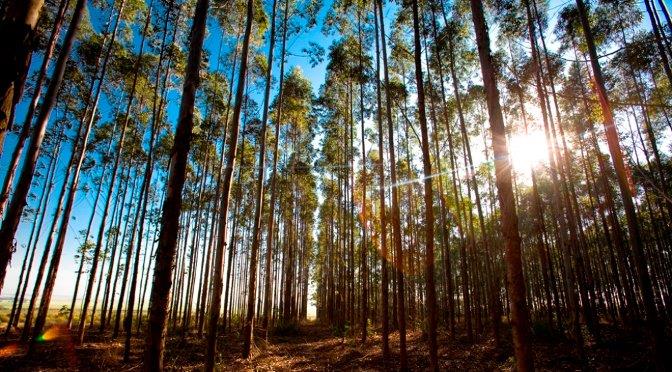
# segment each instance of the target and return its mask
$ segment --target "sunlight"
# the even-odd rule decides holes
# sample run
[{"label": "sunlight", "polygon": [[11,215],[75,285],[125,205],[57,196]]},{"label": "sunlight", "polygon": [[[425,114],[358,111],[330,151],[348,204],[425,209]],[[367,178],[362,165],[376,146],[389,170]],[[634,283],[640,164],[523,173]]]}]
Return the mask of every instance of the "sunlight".
[{"label": "sunlight", "polygon": [[529,131],[527,134],[523,133],[516,133],[510,137],[509,149],[512,166],[516,173],[527,175],[529,176],[531,169],[548,162],[548,151],[546,145],[546,139],[543,131]]},{"label": "sunlight", "polygon": [[0,358],[2,358],[10,356],[16,354],[19,350],[18,344],[14,343],[10,343],[0,349]]}]

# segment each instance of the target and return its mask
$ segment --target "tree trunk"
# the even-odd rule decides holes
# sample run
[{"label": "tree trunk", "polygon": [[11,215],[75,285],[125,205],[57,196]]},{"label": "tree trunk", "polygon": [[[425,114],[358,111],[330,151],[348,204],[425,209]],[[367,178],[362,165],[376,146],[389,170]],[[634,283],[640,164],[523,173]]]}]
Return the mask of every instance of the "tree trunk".
[{"label": "tree trunk", "polygon": [[194,106],[196,91],[200,82],[199,74],[209,2],[208,0],[198,0],[195,10],[192,24],[189,53],[187,62],[177,126],[171,156],[171,167],[168,175],[166,196],[162,208],[161,229],[156,253],[153,284],[150,297],[149,324],[146,335],[144,355],[144,369],[154,371],[163,369],[163,356],[165,344],[166,320],[169,300],[172,283],[172,268],[177,246],[177,239],[182,202],[182,192],[185,181],[187,161],[192,137]]},{"label": "tree trunk", "polygon": [[425,256],[426,305],[427,309],[427,326],[429,337],[430,369],[435,371],[439,370],[437,347],[437,312],[434,270],[434,222],[431,156],[429,149],[429,137],[425,106],[424,80],[423,82],[420,31],[418,1],[413,0],[412,4],[413,12],[414,44],[414,54],[418,112],[420,124],[423,165],[425,216],[425,237],[426,241]]},{"label": "tree trunk", "polygon": [[217,327],[219,318],[222,287],[222,268],[226,235],[226,226],[228,215],[228,207],[238,141],[240,118],[244,95],[248,65],[248,54],[253,16],[253,0],[248,0],[246,8],[246,23],[241,55],[240,69],[231,129],[229,141],[230,145],[227,151],[227,165],[225,169],[222,196],[223,196],[220,208],[219,233],[216,253],[213,292],[213,298],[211,302],[210,317],[208,327],[206,362],[205,370],[209,372],[214,370],[216,349]]},{"label": "tree trunk", "polygon": [[382,113],[382,106],[380,76],[380,49],[379,16],[378,9],[381,5],[379,0],[375,0],[374,5],[376,60],[376,96],[377,102],[376,113],[378,136],[378,144],[379,160],[377,165],[378,169],[379,186],[380,218],[380,239],[381,261],[381,284],[382,342],[383,360],[388,361],[390,357],[389,336],[389,313],[388,309],[389,305],[388,253],[387,242],[387,226],[385,194],[384,153],[384,137]]},{"label": "tree trunk", "polygon": [[404,286],[403,258],[401,230],[400,223],[400,214],[396,168],[395,148],[393,123],[391,105],[392,105],[391,98],[387,58],[387,51],[383,12],[381,0],[377,0],[380,21],[381,47],[383,54],[384,85],[386,92],[386,112],[388,132],[388,140],[390,145],[388,145],[391,182],[392,204],[392,214],[391,219],[393,230],[393,238],[395,250],[395,266],[397,289],[397,318],[399,330],[400,343],[400,365],[401,369],[408,369],[406,346],[406,330]]},{"label": "tree trunk", "polygon": [[[4,14],[0,22],[0,33],[3,37],[0,42],[0,53],[3,57],[0,61],[0,155],[2,151],[7,131],[11,130],[15,106],[20,100],[30,64],[33,49],[36,37],[37,24],[44,4],[44,0],[7,0],[5,5]],[[5,268],[0,265],[0,289],[2,289],[2,281],[4,280]]]},{"label": "tree trunk", "polygon": [[622,196],[628,228],[630,244],[639,278],[639,282],[645,309],[648,327],[653,339],[654,357],[657,369],[663,370],[670,365],[669,356],[664,350],[663,330],[659,325],[651,279],[648,272],[646,259],[638,220],[633,199],[633,194],[631,190],[632,181],[628,175],[619,142],[618,132],[615,124],[607,91],[598,58],[594,40],[588,17],[588,11],[583,0],[576,0],[579,17],[586,40],[595,82],[595,87],[604,118],[605,132],[614,167],[616,171],[619,188]]},{"label": "tree trunk", "polygon": [[516,360],[516,366],[519,371],[527,371],[534,369],[530,341],[529,318],[525,296],[525,284],[522,270],[521,251],[521,245],[511,177],[511,169],[508,164],[509,155],[506,141],[505,128],[499,98],[499,94],[490,47],[490,41],[483,8],[482,0],[470,0],[471,8],[486,96],[493,143],[493,149],[495,161],[495,170],[501,214],[501,229],[505,240],[508,286],[508,294],[511,308],[514,349]]},{"label": "tree trunk", "polygon": [[[49,40],[44,54],[42,63],[36,80],[36,84],[30,104],[29,104],[25,119],[11,158],[7,173],[0,194],[0,217],[2,216],[6,207],[16,171],[18,167],[26,140],[29,136],[33,118],[41,93],[44,82],[46,78],[48,67],[60,34],[61,29],[69,3],[68,1],[62,0],[57,13]],[[0,155],[2,152],[2,148],[3,144],[0,138]],[[0,115],[2,115],[2,109],[0,109]],[[20,91],[14,89],[15,93]],[[7,124],[11,126],[12,122]],[[0,122],[0,129],[2,125]]]}]

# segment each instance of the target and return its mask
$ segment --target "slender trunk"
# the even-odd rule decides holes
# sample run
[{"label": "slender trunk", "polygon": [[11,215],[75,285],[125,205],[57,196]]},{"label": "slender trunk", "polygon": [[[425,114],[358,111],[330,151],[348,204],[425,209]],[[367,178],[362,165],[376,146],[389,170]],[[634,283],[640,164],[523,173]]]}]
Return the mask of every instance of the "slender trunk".
[{"label": "slender trunk", "polygon": [[[43,59],[38,75],[32,98],[27,111],[25,120],[14,149],[12,155],[8,169],[0,195],[0,219],[3,214],[8,202],[10,190],[13,183],[14,177],[19,164],[25,143],[29,136],[33,117],[39,100],[51,58],[60,34],[61,28],[65,18],[64,16],[69,4],[67,0],[62,0],[58,9],[50,37],[44,54]],[[0,153],[1,155],[3,143],[0,142]],[[0,110],[0,115],[2,115],[2,110]],[[9,123],[10,127],[13,124]]]},{"label": "slender trunk", "polygon": [[388,361],[390,357],[389,334],[389,298],[388,258],[387,235],[387,226],[385,194],[384,153],[384,137],[382,113],[382,106],[380,76],[380,50],[379,15],[378,10],[379,2],[374,0],[375,37],[376,53],[376,96],[377,102],[376,113],[378,136],[378,144],[379,160],[377,165],[378,169],[379,186],[380,218],[380,239],[381,261],[381,293],[382,329],[382,338],[383,360]]},{"label": "slender trunk", "polygon": [[525,284],[522,270],[521,251],[521,244],[511,177],[511,169],[507,163],[509,156],[506,140],[505,129],[499,98],[499,94],[490,47],[490,39],[481,0],[471,0],[472,15],[486,95],[492,137],[495,162],[495,170],[501,214],[501,229],[505,240],[508,286],[508,294],[511,308],[514,349],[516,360],[516,366],[519,371],[533,370],[533,360],[530,342],[529,316],[525,296]]},{"label": "slender trunk", "polygon": [[[253,341],[253,325],[255,314],[255,308],[257,281],[256,275],[257,267],[257,259],[261,235],[261,220],[263,211],[264,197],[265,162],[266,156],[266,135],[268,119],[269,105],[273,62],[273,58],[275,43],[275,27],[277,0],[273,0],[268,57],[268,67],[266,73],[266,83],[264,93],[264,101],[263,105],[261,129],[258,140],[260,144],[258,163],[258,176],[256,182],[255,208],[253,225],[250,267],[250,273],[248,291],[248,308],[243,333],[244,340],[243,347],[243,358],[248,358],[250,354],[250,348]],[[273,233],[269,231],[269,236]]]},{"label": "slender trunk", "polygon": [[[0,25],[0,35],[4,35],[0,41],[0,53],[3,57],[0,61],[0,155],[2,151],[7,131],[11,130],[15,106],[20,100],[30,64],[32,53],[37,36],[37,25],[45,0],[8,0]],[[5,268],[2,265],[0,275],[0,290],[4,280]]]},{"label": "slender trunk", "polygon": [[397,290],[397,318],[399,330],[400,343],[400,365],[401,369],[408,369],[406,346],[406,330],[404,286],[403,258],[401,230],[400,223],[400,214],[396,168],[396,163],[393,121],[392,117],[390,85],[387,58],[387,54],[386,37],[384,23],[384,18],[381,0],[376,0],[378,3],[378,9],[380,22],[381,46],[383,57],[384,84],[386,92],[386,112],[389,147],[388,145],[391,183],[392,205],[392,214],[391,219],[393,230],[393,238],[395,250],[395,267]]},{"label": "slender trunk", "polygon": [[616,171],[619,188],[622,196],[628,228],[630,244],[639,279],[639,283],[647,319],[647,325],[653,339],[654,357],[657,369],[663,370],[670,365],[669,356],[664,350],[663,330],[659,325],[652,283],[647,267],[647,260],[645,256],[641,233],[633,198],[633,193],[630,187],[633,183],[628,174],[619,142],[618,132],[614,120],[610,102],[598,58],[594,40],[588,17],[588,11],[583,0],[576,0],[577,7],[588,50],[595,83],[595,87],[604,118],[605,132],[614,167]]},{"label": "slender trunk", "polygon": [[[366,212],[366,186],[368,182],[366,167],[367,162],[366,159],[364,112],[364,84],[360,82],[360,97],[361,133],[362,169],[362,209],[361,213],[362,227],[362,244],[360,249],[361,253],[360,261],[362,266],[361,271],[362,292],[361,295],[362,300],[361,309],[361,342],[365,343],[367,338],[368,310],[369,305],[368,300],[368,281],[367,248],[367,232],[368,224]],[[363,72],[362,32],[361,27],[361,15],[358,11],[359,67]]]},{"label": "slender trunk", "polygon": [[213,290],[213,298],[211,302],[210,317],[208,327],[207,349],[205,371],[214,371],[215,364],[216,342],[222,290],[222,269],[226,232],[226,226],[231,186],[237,148],[241,110],[243,102],[248,65],[248,54],[253,16],[253,0],[248,0],[246,8],[246,23],[241,55],[240,68],[231,128],[230,137],[230,145],[227,151],[227,155],[223,186],[219,225],[219,235],[217,244]]},{"label": "slender trunk", "polygon": [[427,326],[429,337],[430,369],[435,371],[439,370],[437,347],[437,312],[434,270],[434,227],[433,194],[431,158],[429,147],[429,137],[425,105],[425,97],[422,65],[419,17],[418,0],[413,0],[412,4],[413,12],[414,44],[414,53],[418,111],[421,133],[421,141],[423,165],[425,216],[425,237],[426,241],[425,254],[426,305],[427,309]]},{"label": "slender trunk", "polygon": [[177,245],[177,237],[179,230],[179,220],[182,203],[182,192],[185,181],[187,161],[192,136],[194,107],[196,92],[200,81],[199,75],[209,2],[208,0],[198,0],[193,18],[188,59],[186,67],[180,109],[171,158],[171,166],[168,177],[166,197],[163,204],[163,213],[161,223],[161,229],[156,253],[153,284],[150,297],[149,324],[146,335],[144,355],[144,369],[152,371],[163,369],[163,356],[165,344],[166,320],[169,300],[172,283],[171,276]]}]

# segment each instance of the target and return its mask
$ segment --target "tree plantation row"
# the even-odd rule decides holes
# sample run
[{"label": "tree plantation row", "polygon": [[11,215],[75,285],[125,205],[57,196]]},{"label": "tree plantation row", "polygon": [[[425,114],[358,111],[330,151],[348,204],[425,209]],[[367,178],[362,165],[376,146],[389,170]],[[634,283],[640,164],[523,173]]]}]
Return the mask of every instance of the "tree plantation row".
[{"label": "tree plantation row", "polygon": [[[672,368],[668,347],[672,305],[672,24],[665,0],[403,0],[4,0],[0,7],[0,169],[4,175],[0,195],[0,325],[4,334],[0,360],[20,349],[27,362],[54,345],[58,329],[79,348],[91,342],[123,343],[122,363],[153,371],[179,367],[165,357],[170,340],[190,340],[201,348],[195,369],[222,370],[230,342],[243,344],[237,356],[247,361],[265,352],[255,345],[273,342],[273,335],[295,335],[313,321],[329,328],[333,336],[380,348],[382,369],[447,369],[445,346],[489,342],[519,372],[548,367],[534,350],[543,335],[563,341],[581,369],[597,368],[591,345],[608,343],[614,332],[642,330],[646,350],[638,367],[661,370]],[[409,363],[409,341],[426,344],[426,364]],[[408,336],[421,331],[421,340]]]}]

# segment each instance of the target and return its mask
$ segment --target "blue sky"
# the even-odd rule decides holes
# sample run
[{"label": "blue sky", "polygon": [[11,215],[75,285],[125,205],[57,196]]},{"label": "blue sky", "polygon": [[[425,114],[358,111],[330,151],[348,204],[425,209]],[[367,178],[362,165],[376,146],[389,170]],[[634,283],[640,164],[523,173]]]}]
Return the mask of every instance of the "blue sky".
[{"label": "blue sky", "polygon": [[[95,193],[93,189],[89,193],[79,192],[69,227],[66,243],[58,275],[54,296],[56,300],[71,296],[77,269],[74,258],[75,248],[81,244],[79,231],[85,229],[92,209]],[[321,34],[322,21],[332,4],[332,0],[325,0],[318,17],[318,26],[297,35],[293,35],[288,41],[288,56],[285,71],[289,71],[295,66],[300,67],[303,73],[311,82],[316,95],[325,78],[327,61],[323,62],[312,68],[307,57],[296,56],[312,41],[327,49],[338,36]],[[12,264],[7,274],[2,297],[13,294],[18,279],[21,262],[25,251],[23,246],[28,239],[31,224],[22,222],[17,235],[19,247],[13,258]],[[56,178],[56,184],[50,200],[49,210],[34,263],[34,270],[37,267],[55,204],[57,195],[63,180],[63,169],[70,152],[70,144],[61,156],[59,172]],[[211,56],[216,56],[221,34],[213,19],[210,19],[208,36],[205,45]],[[176,89],[170,95],[167,109],[169,121],[174,127],[179,107],[180,90]],[[0,174],[5,174],[13,147],[16,142],[16,134],[9,134],[0,162]],[[565,5],[573,2],[570,0],[551,0],[549,17],[553,20],[558,11]],[[92,13],[92,22],[98,31],[108,16],[95,9]],[[32,92],[29,88],[25,93],[24,100],[17,110],[17,118],[23,120],[27,101]],[[397,6],[389,4],[385,6],[386,22],[389,27]],[[100,112],[107,117],[113,109],[107,101],[103,100]],[[93,231],[97,231],[102,211],[99,203]],[[276,51],[276,63],[274,67],[274,75],[277,81],[279,70],[277,58],[280,53]],[[252,95],[258,103],[262,103],[261,90]],[[41,56],[37,55],[33,61],[33,69],[40,64]],[[554,50],[553,36],[548,31],[549,45]],[[52,115],[52,120],[61,114],[55,111]],[[211,69],[214,69],[215,58],[211,58]],[[40,191],[35,187],[30,193],[36,194]],[[644,22],[645,27],[650,27],[646,16]],[[264,55],[268,54],[266,45],[262,51]],[[270,1],[265,1],[270,14]],[[277,91],[277,86],[272,89],[272,97]],[[478,158],[479,151],[475,151],[475,157]],[[84,175],[85,182],[89,175]],[[186,34],[189,30],[181,30]],[[36,202],[31,202],[32,207]]]},{"label": "blue sky", "polygon": [[[56,301],[68,299],[72,294],[78,266],[74,258],[76,249],[82,242],[80,231],[86,229],[95,197],[95,189],[88,192],[78,191],[69,225],[65,248],[62,257],[53,297]],[[301,50],[306,47],[310,41],[317,42],[326,49],[336,37],[322,34],[320,26],[333,0],[325,0],[324,5],[319,14],[318,26],[289,38],[287,44],[286,73],[297,65],[311,82],[315,95],[324,81],[326,70],[326,60],[314,67],[310,65],[308,58],[301,56]],[[55,179],[55,185],[50,197],[48,207],[49,212],[45,220],[35,256],[28,294],[32,291],[35,274],[39,262],[56,205],[56,200],[64,178],[64,170],[71,151],[70,144],[61,153],[59,161],[59,169]],[[13,257],[12,262],[7,274],[4,289],[0,296],[13,296],[18,280],[21,265],[25,252],[25,247],[31,231],[32,219],[21,224],[17,233],[18,248]],[[210,69],[214,70],[216,66],[215,58],[221,32],[214,19],[210,18],[208,24],[208,35],[204,47],[212,55]],[[168,120],[174,128],[179,108],[180,91],[178,89],[171,92],[167,109]],[[7,137],[5,149],[0,160],[0,173],[5,174],[7,169],[11,152],[16,142],[16,134],[11,134]],[[109,14],[91,7],[89,3],[92,24],[99,33]],[[32,92],[29,88],[24,95],[24,100],[17,109],[17,118],[24,118],[29,97]],[[92,233],[95,233],[102,217],[102,207],[104,196],[101,196],[94,220]],[[105,98],[101,98],[100,112],[104,117],[109,117],[113,109]],[[279,45],[276,44],[275,63],[273,71],[276,81],[279,74]],[[30,68],[34,71],[41,62],[42,56],[36,55]],[[255,100],[261,105],[263,99],[261,90],[252,93]],[[38,194],[42,186],[41,181],[39,186],[31,189],[31,194]],[[51,117],[51,122],[61,114],[55,110]],[[80,186],[87,181],[88,174],[83,174]],[[265,55],[269,52],[266,44],[261,51]],[[271,91],[272,99],[277,92],[277,85]],[[266,0],[268,13],[270,18],[270,2]],[[28,202],[31,207],[36,206],[37,200]],[[140,42],[136,41],[136,53]],[[43,158],[40,163],[47,163]],[[111,211],[108,220],[108,226],[111,216]],[[184,34],[189,32],[185,29]]]}]

